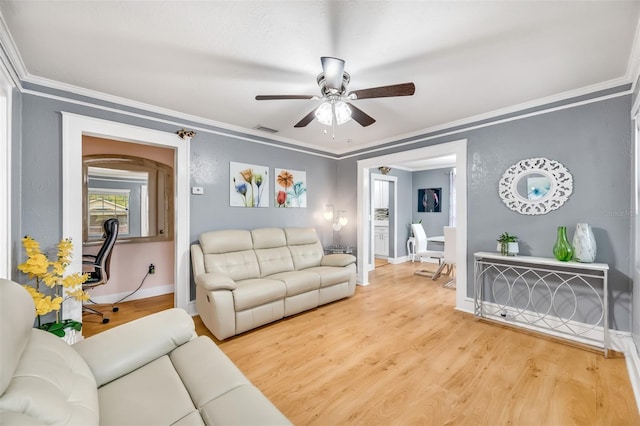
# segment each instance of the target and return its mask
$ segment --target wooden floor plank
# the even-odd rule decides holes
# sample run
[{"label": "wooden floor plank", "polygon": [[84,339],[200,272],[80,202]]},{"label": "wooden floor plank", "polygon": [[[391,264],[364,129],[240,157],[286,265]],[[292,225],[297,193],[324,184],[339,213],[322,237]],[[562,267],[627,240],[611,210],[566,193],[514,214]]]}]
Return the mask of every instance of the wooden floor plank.
[{"label": "wooden floor plank", "polygon": [[[365,424],[372,425],[422,425],[426,424],[483,425],[507,424],[516,425],[640,425],[640,419],[623,357],[619,353],[606,360],[600,353],[519,330],[477,320],[471,315],[454,310],[456,291],[442,286],[450,277],[444,276],[437,281],[413,273],[426,264],[407,263],[377,268],[370,278],[371,285],[357,288],[355,297],[326,305],[217,343],[256,386],[297,425]],[[123,303],[108,325],[85,321],[84,332],[88,335],[154,311],[164,309],[174,301],[171,295],[148,300]],[[197,333],[213,337],[196,315]]]}]

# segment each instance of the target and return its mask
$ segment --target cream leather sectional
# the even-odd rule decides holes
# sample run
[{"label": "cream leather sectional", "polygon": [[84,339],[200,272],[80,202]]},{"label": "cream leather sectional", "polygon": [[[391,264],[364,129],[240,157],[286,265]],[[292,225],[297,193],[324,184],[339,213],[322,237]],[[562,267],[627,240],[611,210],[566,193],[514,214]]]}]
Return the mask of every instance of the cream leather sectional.
[{"label": "cream leather sectional", "polygon": [[344,298],[352,296],[355,292],[356,270],[355,257],[349,254],[325,254],[314,228],[261,228],[253,230],[222,230],[206,232],[200,235],[199,243],[191,246],[192,264],[196,287],[196,308],[204,323],[217,339],[222,340],[280,319]]},{"label": "cream leather sectional", "polygon": [[35,308],[29,293],[20,285],[11,281],[0,279],[0,424],[7,425],[271,425],[291,425],[290,421],[252,384],[210,338],[205,336],[196,337],[194,321],[183,309],[170,309],[109,329],[70,346],[52,333],[34,328]]}]

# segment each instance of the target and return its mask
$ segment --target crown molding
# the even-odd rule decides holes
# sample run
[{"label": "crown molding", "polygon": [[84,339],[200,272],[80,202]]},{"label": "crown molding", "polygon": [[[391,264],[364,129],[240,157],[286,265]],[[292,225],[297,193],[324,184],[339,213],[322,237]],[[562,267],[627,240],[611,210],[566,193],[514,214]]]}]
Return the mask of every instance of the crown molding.
[{"label": "crown molding", "polygon": [[[464,126],[460,131],[469,130],[469,126],[479,122],[490,120],[497,120],[480,126],[486,126],[504,121],[500,117],[512,115],[511,119],[519,118],[583,104],[585,101],[571,102],[561,106],[549,108],[552,104],[610,89],[631,83],[626,76],[618,78],[541,98],[480,114],[407,133],[359,146],[357,150],[342,150],[338,154],[342,156],[349,156],[358,155],[375,150],[388,149],[393,147],[386,144],[408,139],[419,138],[425,135],[444,131]],[[609,95],[603,97],[595,96],[588,101],[606,99]],[[614,94],[616,96],[631,93],[631,89]],[[523,111],[527,111],[539,107],[538,111],[523,113]]]},{"label": "crown molding", "polygon": [[[271,134],[267,136],[263,132],[157,106],[29,74],[3,18],[0,12],[0,58],[21,93],[37,94],[107,110],[113,110],[130,115],[136,115],[157,121],[172,122],[147,115],[133,113],[100,105],[91,101],[102,101],[150,113],[217,128],[216,131],[203,126],[198,130],[232,137],[331,158],[349,158],[433,138],[424,135],[439,133],[436,137],[519,118],[581,104],[585,102],[570,103],[559,107],[546,108],[551,104],[628,84],[632,85],[631,90],[617,93],[616,96],[633,92],[640,73],[640,20],[637,26],[625,76],[595,84],[480,114],[380,140],[349,149],[333,149],[326,147],[319,147],[300,140],[286,138]],[[28,83],[88,98],[88,101],[79,101],[64,95],[53,95],[35,90],[23,89],[22,82]],[[517,114],[538,107],[539,111]],[[293,146],[270,144],[268,140]],[[475,126],[478,122],[496,120]],[[593,97],[593,100],[606,99],[606,97]],[[388,145],[401,141],[407,141],[394,145]],[[459,127],[463,129],[446,132]],[[514,115],[506,119],[499,117]]]},{"label": "crown molding", "polygon": [[0,60],[9,75],[15,86],[21,90],[22,88],[21,81],[27,74],[26,69],[18,50],[1,13],[0,14]]},{"label": "crown molding", "polygon": [[632,82],[632,86],[631,90],[632,92],[636,90],[636,86],[640,75],[640,20],[637,24],[631,51],[627,65],[626,76],[627,79]]}]

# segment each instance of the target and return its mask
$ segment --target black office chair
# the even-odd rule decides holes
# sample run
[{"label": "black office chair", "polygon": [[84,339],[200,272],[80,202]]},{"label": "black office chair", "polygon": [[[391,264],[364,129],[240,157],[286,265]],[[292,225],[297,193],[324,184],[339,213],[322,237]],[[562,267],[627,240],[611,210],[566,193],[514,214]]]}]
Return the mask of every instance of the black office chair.
[{"label": "black office chair", "polygon": [[[83,290],[90,289],[107,283],[110,275],[110,265],[111,255],[118,235],[119,223],[116,218],[111,218],[104,221],[103,225],[105,241],[99,251],[96,255],[89,255],[83,254],[83,265],[92,267],[94,271],[89,271],[89,279],[83,283]],[[104,313],[83,304],[83,311],[98,315],[102,318],[102,323],[109,323],[109,318],[104,317]],[[117,312],[119,307],[113,306],[111,311]]]}]

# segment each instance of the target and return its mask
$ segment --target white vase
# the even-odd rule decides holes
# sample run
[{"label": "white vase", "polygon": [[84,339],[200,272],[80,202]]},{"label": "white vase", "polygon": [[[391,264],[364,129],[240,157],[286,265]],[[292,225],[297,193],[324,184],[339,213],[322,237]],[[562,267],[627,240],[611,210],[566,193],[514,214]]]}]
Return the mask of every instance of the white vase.
[{"label": "white vase", "polygon": [[591,263],[595,261],[597,249],[596,242],[591,226],[586,223],[578,223],[573,237],[572,243],[574,250],[574,259],[579,262],[586,263]]},{"label": "white vase", "polygon": [[[517,242],[510,242],[508,243],[507,244],[507,256],[516,256],[519,252],[519,243]],[[501,243],[498,242],[497,246],[497,250],[500,254],[501,250]]]}]

